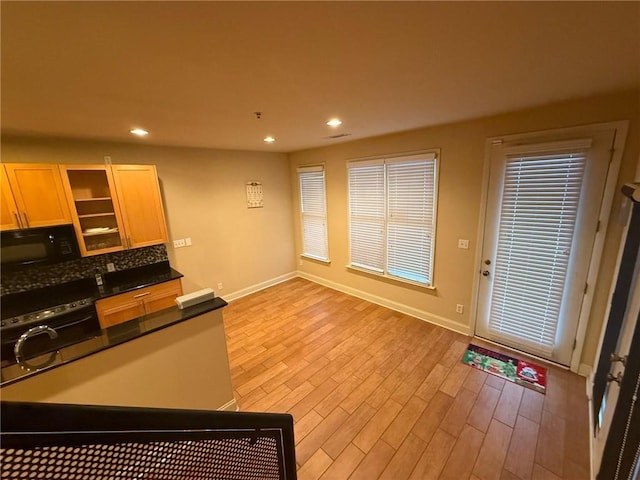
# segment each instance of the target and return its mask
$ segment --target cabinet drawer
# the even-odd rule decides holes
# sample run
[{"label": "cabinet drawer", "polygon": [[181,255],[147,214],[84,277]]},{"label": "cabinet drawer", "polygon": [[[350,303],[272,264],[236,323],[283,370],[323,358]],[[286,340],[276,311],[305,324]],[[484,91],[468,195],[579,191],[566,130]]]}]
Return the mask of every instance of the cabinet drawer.
[{"label": "cabinet drawer", "polygon": [[107,328],[144,315],[144,307],[143,303],[139,301],[133,302],[124,302],[107,306],[100,306],[96,302],[96,307],[101,328]]},{"label": "cabinet drawer", "polygon": [[105,328],[142,316],[142,315],[152,313],[175,305],[175,298],[182,295],[181,279],[176,279],[170,281],[99,300],[95,303],[101,327]]}]

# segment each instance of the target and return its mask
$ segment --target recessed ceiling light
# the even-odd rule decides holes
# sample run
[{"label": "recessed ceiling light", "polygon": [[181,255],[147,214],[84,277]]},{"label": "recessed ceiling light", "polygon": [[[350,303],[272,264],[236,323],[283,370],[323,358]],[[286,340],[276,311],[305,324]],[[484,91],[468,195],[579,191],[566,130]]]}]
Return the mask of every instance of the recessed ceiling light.
[{"label": "recessed ceiling light", "polygon": [[336,127],[342,124],[342,121],[336,118],[335,118],[326,122],[327,125],[332,127]]},{"label": "recessed ceiling light", "polygon": [[276,141],[276,139],[275,138],[271,136],[268,136],[263,139],[265,143],[272,143]]},{"label": "recessed ceiling light", "polygon": [[145,136],[149,134],[150,133],[146,130],[139,128],[133,128],[135,129],[131,129],[130,132],[131,133],[138,136]]}]

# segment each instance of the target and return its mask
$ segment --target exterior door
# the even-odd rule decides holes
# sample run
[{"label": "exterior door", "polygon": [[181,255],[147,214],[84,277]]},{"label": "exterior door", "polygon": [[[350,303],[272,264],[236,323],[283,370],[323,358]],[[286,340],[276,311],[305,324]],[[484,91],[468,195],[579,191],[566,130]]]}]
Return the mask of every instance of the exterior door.
[{"label": "exterior door", "polygon": [[[638,355],[640,355],[640,333],[638,319],[640,315],[640,203],[634,201],[624,241],[621,246],[618,264],[616,281],[611,296],[608,319],[604,326],[598,358],[597,370],[594,376],[592,397],[595,434],[593,447],[594,471],[600,470],[600,478],[614,478],[615,471],[610,471],[613,466],[619,467],[624,457],[631,455],[623,450],[636,451],[631,445],[631,438],[627,430],[633,409],[633,397],[637,398],[640,382],[638,378]],[[621,444],[624,437],[629,440],[626,445]],[[621,475],[615,478],[628,478]]]},{"label": "exterior door", "polygon": [[611,156],[615,128],[600,128],[561,134],[494,142],[490,152],[490,171],[481,265],[476,330],[478,336],[566,365],[570,364],[583,297],[588,287],[586,283]]}]

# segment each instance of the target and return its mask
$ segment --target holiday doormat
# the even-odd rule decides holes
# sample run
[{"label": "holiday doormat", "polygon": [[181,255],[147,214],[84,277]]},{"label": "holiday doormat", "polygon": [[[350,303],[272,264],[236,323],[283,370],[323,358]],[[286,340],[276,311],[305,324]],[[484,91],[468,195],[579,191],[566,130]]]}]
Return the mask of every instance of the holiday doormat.
[{"label": "holiday doormat", "polygon": [[547,372],[545,368],[535,364],[523,361],[513,357],[490,350],[470,343],[463,357],[462,362],[473,367],[540,392],[545,393],[546,388]]}]

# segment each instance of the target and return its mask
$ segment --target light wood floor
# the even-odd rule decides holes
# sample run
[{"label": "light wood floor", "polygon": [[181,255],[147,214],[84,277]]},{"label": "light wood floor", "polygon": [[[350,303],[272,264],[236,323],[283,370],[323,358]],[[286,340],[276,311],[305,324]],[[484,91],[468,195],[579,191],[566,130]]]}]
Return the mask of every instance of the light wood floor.
[{"label": "light wood floor", "polygon": [[379,479],[526,480],[577,479],[589,479],[588,411],[583,378],[552,366],[549,370],[546,396],[463,365],[460,360],[471,338],[298,278],[232,302],[224,312],[235,395],[242,411],[290,412],[294,418],[299,480]]}]

